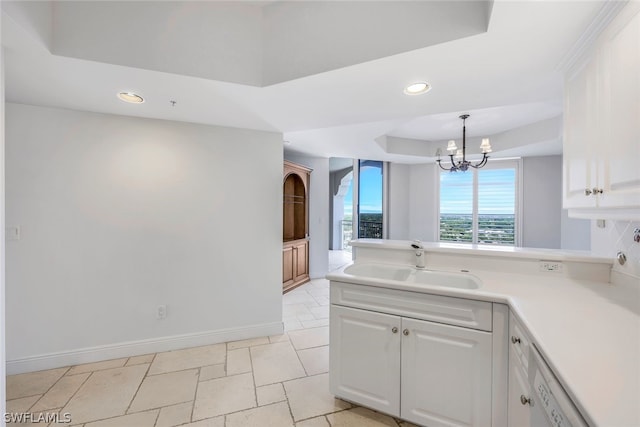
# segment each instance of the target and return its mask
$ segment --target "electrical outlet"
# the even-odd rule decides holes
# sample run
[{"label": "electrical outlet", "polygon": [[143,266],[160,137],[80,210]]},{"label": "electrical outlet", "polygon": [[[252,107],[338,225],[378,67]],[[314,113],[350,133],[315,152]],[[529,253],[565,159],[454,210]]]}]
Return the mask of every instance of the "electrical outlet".
[{"label": "electrical outlet", "polygon": [[545,272],[557,272],[559,273],[563,271],[563,266],[562,262],[554,261],[539,261],[539,270]]},{"label": "electrical outlet", "polygon": [[167,306],[165,305],[159,305],[157,308],[157,319],[165,319],[167,314]]}]

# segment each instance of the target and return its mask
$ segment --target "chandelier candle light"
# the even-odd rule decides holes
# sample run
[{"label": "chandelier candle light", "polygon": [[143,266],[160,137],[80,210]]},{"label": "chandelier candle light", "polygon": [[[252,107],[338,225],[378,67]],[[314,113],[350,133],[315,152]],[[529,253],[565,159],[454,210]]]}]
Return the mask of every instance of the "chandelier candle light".
[{"label": "chandelier candle light", "polygon": [[483,157],[481,161],[475,164],[472,163],[466,160],[466,129],[465,122],[469,115],[470,114],[464,114],[458,117],[463,120],[463,128],[462,149],[459,150],[454,140],[448,141],[447,150],[449,153],[451,164],[451,168],[446,168],[442,166],[440,156],[440,149],[437,150],[438,157],[437,162],[441,169],[451,171],[449,172],[466,171],[471,167],[478,169],[486,165],[489,157],[486,155],[492,151],[490,143],[488,138],[483,138],[480,147]]}]

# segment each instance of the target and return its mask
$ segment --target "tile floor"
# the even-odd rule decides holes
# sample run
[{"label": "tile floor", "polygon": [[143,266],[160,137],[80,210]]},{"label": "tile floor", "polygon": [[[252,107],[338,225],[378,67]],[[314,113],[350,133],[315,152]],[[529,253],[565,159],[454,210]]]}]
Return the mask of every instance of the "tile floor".
[{"label": "tile floor", "polygon": [[[50,426],[64,425],[91,427],[160,427],[183,426],[206,427],[320,427],[397,426],[408,427],[412,425],[332,397],[328,390],[329,298],[329,281],[319,278],[286,294],[283,299],[285,334],[120,359],[17,375],[7,377],[7,413],[58,414],[63,422],[65,413],[71,414],[72,423],[51,423]],[[47,423],[10,424],[43,426]]]}]

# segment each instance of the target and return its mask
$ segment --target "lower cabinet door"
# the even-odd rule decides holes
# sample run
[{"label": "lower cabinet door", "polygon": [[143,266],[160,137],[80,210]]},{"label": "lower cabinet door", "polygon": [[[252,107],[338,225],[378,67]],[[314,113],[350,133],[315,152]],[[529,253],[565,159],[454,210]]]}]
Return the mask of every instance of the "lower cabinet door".
[{"label": "lower cabinet door", "polygon": [[401,418],[417,424],[432,427],[475,426],[482,427],[491,426],[491,378],[492,366],[491,362],[492,340],[491,333],[430,322],[403,318],[402,323],[402,356],[401,393],[402,397]]},{"label": "lower cabinet door", "polygon": [[330,307],[330,390],[336,396],[394,416],[400,416],[400,351],[401,335],[400,330],[401,322],[400,317],[396,316],[333,305]]},{"label": "lower cabinet door", "polygon": [[532,397],[527,377],[522,366],[511,350],[509,357],[508,415],[508,420],[509,426],[520,427],[529,427],[530,423],[531,411],[529,402]]}]

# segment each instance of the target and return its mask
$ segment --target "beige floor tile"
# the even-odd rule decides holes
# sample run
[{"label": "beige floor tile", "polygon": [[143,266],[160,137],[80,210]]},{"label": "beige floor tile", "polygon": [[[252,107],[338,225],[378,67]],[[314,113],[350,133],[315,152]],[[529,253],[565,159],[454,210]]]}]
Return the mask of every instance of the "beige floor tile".
[{"label": "beige floor tile", "polygon": [[269,342],[268,337],[258,337],[260,338],[255,338],[244,340],[239,341],[235,341],[227,343],[227,350],[232,350],[240,348],[250,347],[258,345],[268,344]]},{"label": "beige floor tile", "polygon": [[128,367],[117,368],[101,371],[93,372],[87,380],[64,408],[62,412],[68,412],[72,415],[74,423],[81,423],[109,418],[124,415],[126,410],[139,387],[150,365],[144,364]]},{"label": "beige floor tile", "polygon": [[154,360],[155,354],[148,354],[146,355],[134,356],[129,358],[125,365],[126,366],[131,366],[141,364],[150,363]]},{"label": "beige floor tile", "polygon": [[280,335],[277,335],[269,336],[269,339],[270,343],[282,342],[289,341],[289,337],[288,334],[284,333]]},{"label": "beige floor tile", "polygon": [[149,375],[171,372],[224,363],[226,352],[226,345],[223,343],[207,346],[190,348],[186,349],[160,353],[156,355],[149,371]]},{"label": "beige floor tile", "polygon": [[251,408],[256,406],[255,390],[252,375],[249,373],[215,379],[199,383],[196,396],[193,413],[193,420],[198,420],[217,416]]},{"label": "beige floor tile", "polygon": [[179,427],[225,427],[225,416],[220,417],[212,418],[199,421],[187,424],[186,424]]},{"label": "beige floor tile", "polygon": [[330,299],[329,297],[319,296],[318,297],[314,297],[319,306],[326,306],[330,305]]},{"label": "beige floor tile", "polygon": [[225,364],[219,364],[217,365],[205,366],[200,368],[200,372],[199,381],[205,381],[226,376]]},{"label": "beige floor tile", "polygon": [[329,318],[329,308],[328,304],[323,306],[315,307],[310,308],[311,313],[313,314],[316,319],[324,319]]},{"label": "beige floor tile", "polygon": [[274,384],[258,387],[257,386],[256,391],[258,406],[262,406],[286,400],[286,397],[283,386],[281,383]]},{"label": "beige floor tile", "polygon": [[320,328],[315,328],[296,331],[289,332],[289,336],[292,343],[296,350],[329,345],[329,327],[318,327]]},{"label": "beige floor tile", "polygon": [[176,404],[194,400],[196,388],[198,381],[198,369],[181,371],[151,376],[145,378],[128,410],[129,413],[132,413]]},{"label": "beige floor tile", "polygon": [[321,417],[312,418],[307,420],[301,421],[295,424],[296,427],[330,427],[330,425],[325,416],[321,416]]},{"label": "beige floor tile", "polygon": [[307,292],[313,297],[317,297],[322,296],[329,297],[330,293],[330,292],[329,288],[323,288],[317,288],[311,289]]},{"label": "beige floor tile", "polygon": [[285,382],[284,385],[292,413],[296,421],[327,414],[351,407],[349,403],[335,398],[329,391],[329,381],[328,374],[322,374],[316,376],[308,377]]},{"label": "beige floor tile", "polygon": [[300,350],[297,352],[300,359],[307,374],[308,375],[313,375],[329,372],[329,347],[328,346],[317,347],[308,349]]},{"label": "beige floor tile", "polygon": [[306,290],[300,289],[296,289],[296,290],[289,292],[283,296],[283,305],[288,305],[303,304],[306,302],[314,302],[313,296],[311,296]]},{"label": "beige floor tile", "polygon": [[187,423],[191,420],[191,416],[193,407],[193,402],[189,402],[160,408],[160,413],[157,421],[155,427],[172,427]]},{"label": "beige floor tile", "polygon": [[419,426],[409,422],[405,421],[400,421],[399,424],[400,427],[419,427]]},{"label": "beige floor tile", "polygon": [[305,376],[306,374],[290,342],[280,342],[261,346],[253,347],[250,349],[254,375],[256,386],[260,386],[284,381]]},{"label": "beige floor tile", "polygon": [[249,350],[249,348],[238,348],[227,352],[227,360],[226,371],[229,376],[238,374],[242,373],[251,372],[252,368],[251,360]]},{"label": "beige floor tile", "polygon": [[329,318],[324,318],[326,319],[318,319],[314,320],[304,321],[301,322],[304,329],[316,328],[318,327],[325,326],[329,326]]},{"label": "beige floor tile", "polygon": [[154,427],[158,414],[159,410],[153,410],[155,411],[150,411],[117,417],[85,424],[85,427]]},{"label": "beige floor tile", "polygon": [[10,400],[6,402],[6,413],[12,413],[25,412],[29,410],[41,397],[41,395],[37,395]]},{"label": "beige floor tile", "polygon": [[283,319],[284,330],[287,332],[304,329],[304,327],[300,321],[296,319],[292,320],[287,319]]},{"label": "beige floor tile", "polygon": [[80,374],[62,377],[45,395],[44,394],[32,409],[34,411],[42,411],[55,408],[61,408],[65,406],[71,398],[78,390],[91,374],[90,372]]},{"label": "beige floor tile", "polygon": [[358,407],[349,410],[327,415],[327,417],[332,427],[397,427],[398,423],[391,417],[362,407]]},{"label": "beige floor tile", "polygon": [[288,406],[286,402],[282,402],[243,411],[226,416],[226,427],[293,427],[293,421]]},{"label": "beige floor tile", "polygon": [[10,400],[39,394],[41,395],[48,391],[50,387],[64,375],[68,368],[60,368],[50,370],[27,373],[15,375],[6,376],[6,399]]},{"label": "beige floor tile", "polygon": [[302,316],[311,316],[313,319],[313,315],[308,307],[303,304],[294,304],[290,305],[283,305],[283,318],[299,318]]},{"label": "beige floor tile", "polygon": [[85,364],[73,366],[67,373],[67,375],[74,375],[82,373],[90,372],[120,367],[124,366],[128,359],[129,358],[122,358],[120,359],[115,359]]},{"label": "beige floor tile", "polygon": [[312,300],[308,301],[306,301],[303,303],[307,308],[312,309],[310,308],[320,307],[320,303],[319,305],[315,297],[312,297]]}]

